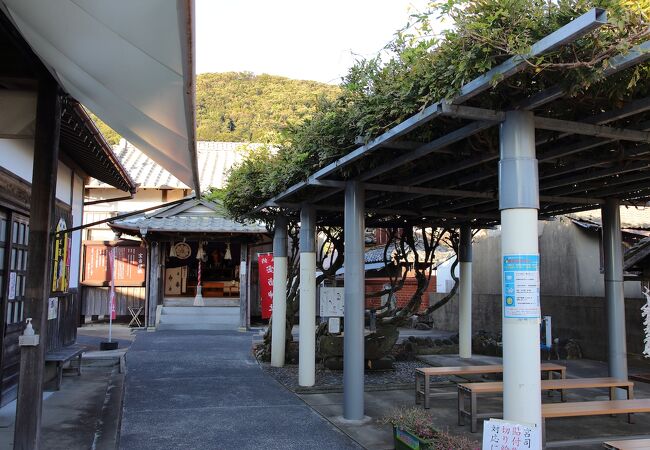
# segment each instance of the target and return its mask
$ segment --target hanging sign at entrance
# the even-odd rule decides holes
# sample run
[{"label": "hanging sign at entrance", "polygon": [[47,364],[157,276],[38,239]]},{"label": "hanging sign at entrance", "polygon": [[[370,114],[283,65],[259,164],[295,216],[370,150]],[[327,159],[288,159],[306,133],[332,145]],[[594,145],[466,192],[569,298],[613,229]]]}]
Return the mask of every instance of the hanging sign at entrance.
[{"label": "hanging sign at entrance", "polygon": [[535,254],[531,255],[503,255],[503,318],[516,318],[525,319],[540,318],[539,259],[539,255]]},{"label": "hanging sign at entrance", "polygon": [[262,319],[268,319],[271,317],[273,300],[273,273],[274,269],[273,260],[273,256],[272,252],[267,254],[259,254],[258,257],[259,281],[261,300],[261,313]]}]

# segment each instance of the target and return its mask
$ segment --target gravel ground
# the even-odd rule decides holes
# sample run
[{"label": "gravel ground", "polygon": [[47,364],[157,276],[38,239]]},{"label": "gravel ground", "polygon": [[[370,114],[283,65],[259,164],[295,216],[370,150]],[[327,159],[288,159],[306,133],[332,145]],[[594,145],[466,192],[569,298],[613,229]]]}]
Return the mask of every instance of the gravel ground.
[{"label": "gravel ground", "polygon": [[[415,368],[430,366],[422,361],[400,361],[394,363],[394,370],[388,370],[366,371],[365,376],[365,385],[378,387],[382,386],[399,385],[409,384],[413,385],[415,381]],[[281,368],[273,367],[268,363],[258,361],[264,370],[287,388],[293,391],[299,389],[298,382],[298,365],[286,365]],[[310,389],[343,387],[343,371],[337,371],[317,367],[315,385]],[[432,381],[443,381],[447,378],[432,378]]]}]

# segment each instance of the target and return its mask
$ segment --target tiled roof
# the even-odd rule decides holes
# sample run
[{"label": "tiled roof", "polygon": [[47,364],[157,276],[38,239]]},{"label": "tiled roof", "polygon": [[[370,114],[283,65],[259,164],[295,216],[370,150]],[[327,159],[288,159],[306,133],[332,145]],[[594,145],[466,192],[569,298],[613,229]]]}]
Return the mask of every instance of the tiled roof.
[{"label": "tiled roof", "polygon": [[176,217],[158,218],[152,217],[150,218],[140,217],[133,219],[125,219],[121,221],[117,221],[111,224],[120,228],[128,228],[134,230],[138,230],[141,228],[146,228],[150,231],[191,232],[222,233],[263,233],[268,232],[264,226],[244,224],[220,217],[174,216]]},{"label": "tiled roof", "polygon": [[[198,141],[197,146],[199,173],[202,192],[209,187],[223,188],[228,170],[236,163],[242,160],[247,147],[258,147],[262,144],[252,144],[237,142],[226,142]],[[119,144],[113,147],[115,153],[130,176],[140,188],[167,188],[190,189],[169,172],[156,163],[123,138]],[[87,186],[91,188],[106,188],[110,186],[95,179],[91,179]]]},{"label": "tiled roof", "polygon": [[133,232],[138,235],[140,229],[145,228],[150,232],[182,232],[205,233],[266,233],[267,229],[261,224],[245,224],[237,222],[226,217],[221,205],[204,199],[187,198],[182,204],[160,209],[148,214],[142,214],[110,222],[111,228],[128,232]]}]

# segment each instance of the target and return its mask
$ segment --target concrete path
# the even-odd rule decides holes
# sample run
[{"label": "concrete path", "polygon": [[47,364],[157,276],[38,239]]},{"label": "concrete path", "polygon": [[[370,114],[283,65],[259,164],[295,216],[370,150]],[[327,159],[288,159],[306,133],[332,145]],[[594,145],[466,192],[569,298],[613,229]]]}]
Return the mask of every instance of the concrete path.
[{"label": "concrete path", "polygon": [[139,332],[127,355],[126,386],[120,444],[122,450],[195,449],[360,449],[358,445],[294,395],[263,372],[251,355],[252,334],[221,331],[160,331],[153,333]]}]

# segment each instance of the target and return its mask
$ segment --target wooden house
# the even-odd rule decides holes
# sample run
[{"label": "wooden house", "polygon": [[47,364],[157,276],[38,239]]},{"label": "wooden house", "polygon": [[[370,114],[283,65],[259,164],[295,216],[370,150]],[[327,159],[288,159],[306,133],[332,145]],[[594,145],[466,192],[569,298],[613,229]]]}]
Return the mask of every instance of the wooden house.
[{"label": "wooden house", "polygon": [[[0,324],[0,406],[15,399],[19,377],[20,357],[18,338],[25,326],[26,310],[26,291],[29,283],[28,272],[30,225],[30,209],[37,124],[37,93],[39,78],[45,76],[36,56],[4,15],[0,11],[0,57],[3,61],[0,71],[0,181]],[[121,191],[131,192],[135,190],[135,185],[89,117],[85,109],[58,86],[62,100],[60,115],[60,132],[52,232],[64,231],[81,225],[82,221],[85,180],[89,177],[97,178]],[[49,251],[51,277],[45,282],[50,286],[49,293],[46,351],[54,351],[75,342],[79,315],[79,268],[81,253],[81,230],[58,235]]]}]

